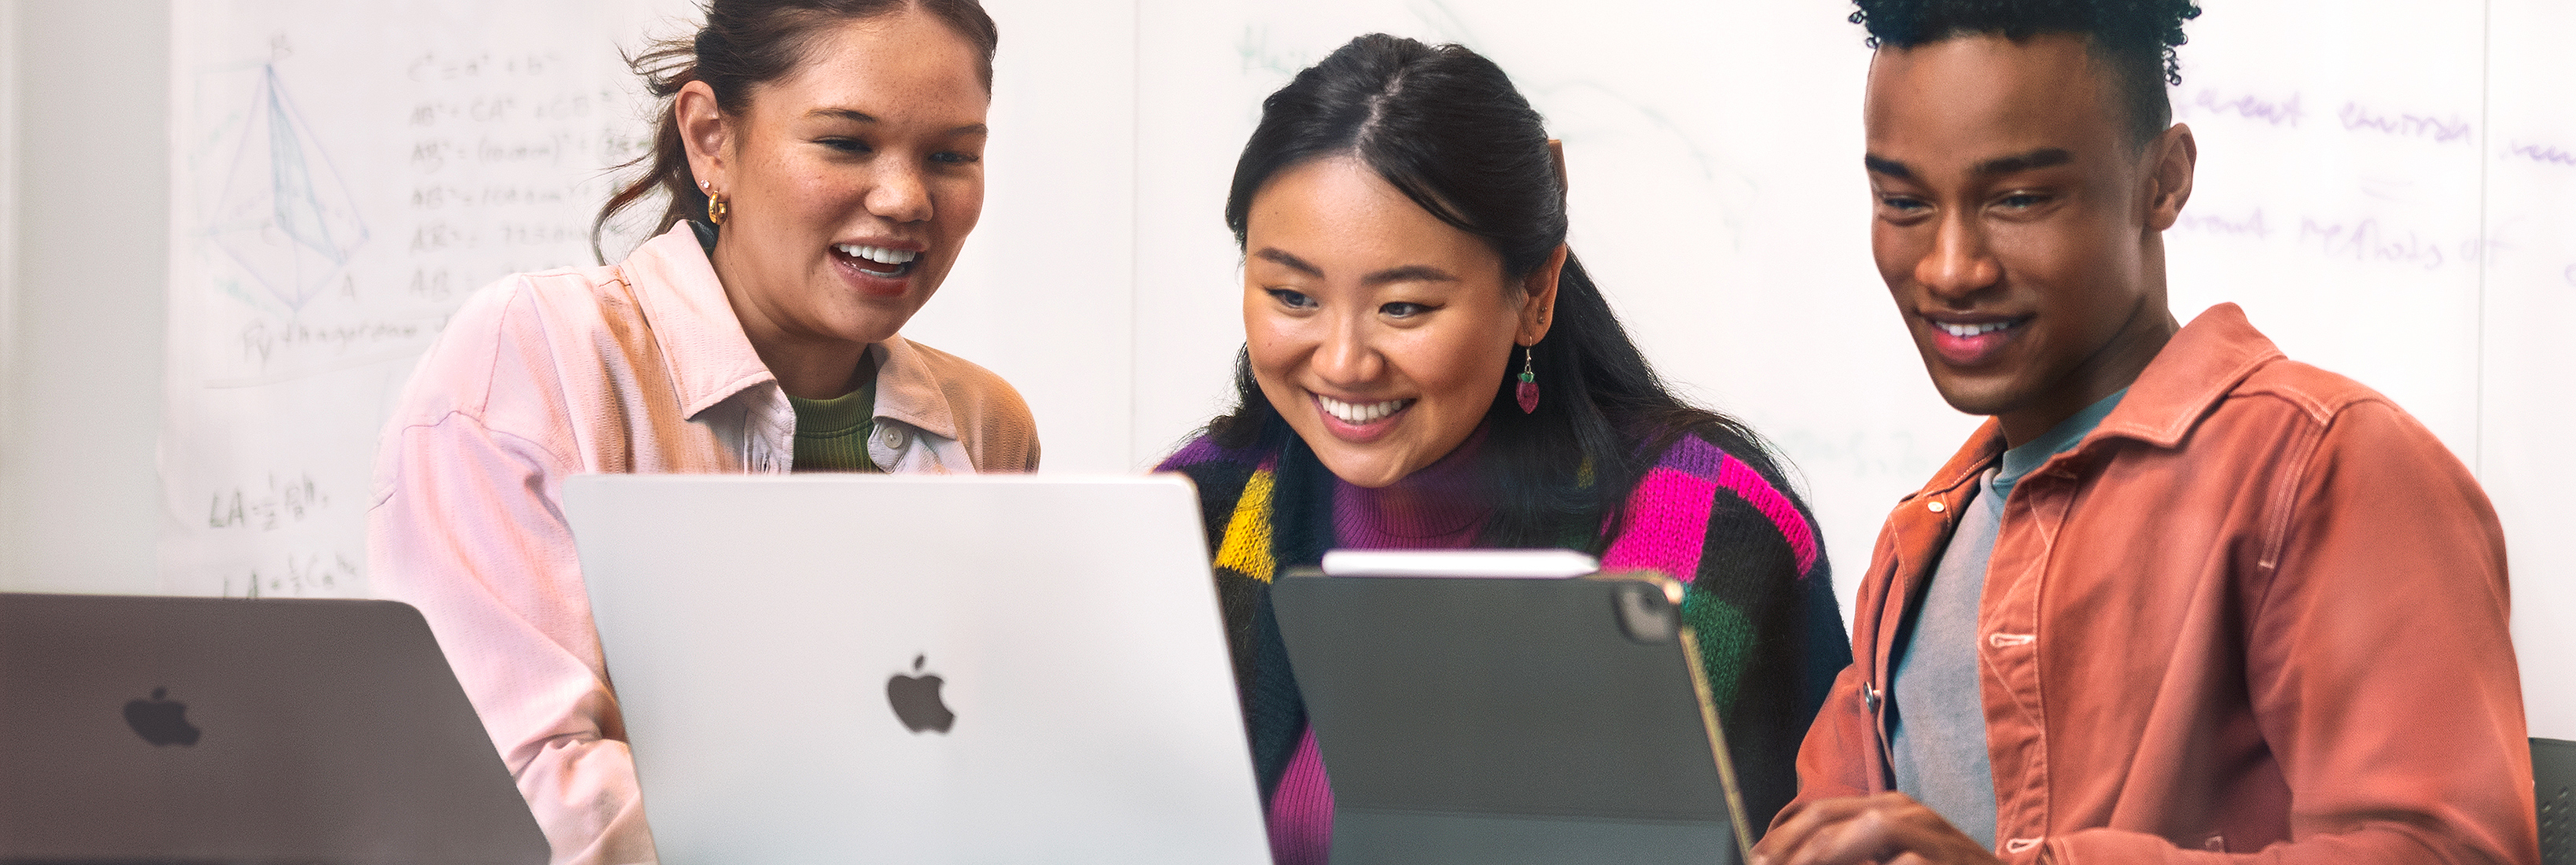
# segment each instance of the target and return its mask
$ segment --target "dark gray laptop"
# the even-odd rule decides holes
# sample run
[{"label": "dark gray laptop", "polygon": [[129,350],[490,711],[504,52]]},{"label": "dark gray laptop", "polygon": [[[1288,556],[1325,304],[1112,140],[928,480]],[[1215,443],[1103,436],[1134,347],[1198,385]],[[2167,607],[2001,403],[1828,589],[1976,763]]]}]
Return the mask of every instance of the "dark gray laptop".
[{"label": "dark gray laptop", "polygon": [[1574,555],[1554,550],[1516,579],[1467,573],[1511,574],[1514,568],[1487,569],[1456,552],[1428,554],[1409,564],[1404,555],[1372,554],[1383,561],[1353,570],[1376,576],[1327,576],[1312,569],[1293,570],[1275,581],[1272,603],[1331,783],[1335,802],[1331,857],[1335,865],[1382,863],[1736,863],[1743,860],[1748,829],[1689,630],[1679,619],[1680,584],[1652,574],[1566,576],[1550,558]]},{"label": "dark gray laptop", "polygon": [[393,601],[180,598],[0,593],[0,862],[444,863],[545,863],[549,848],[420,615]]}]

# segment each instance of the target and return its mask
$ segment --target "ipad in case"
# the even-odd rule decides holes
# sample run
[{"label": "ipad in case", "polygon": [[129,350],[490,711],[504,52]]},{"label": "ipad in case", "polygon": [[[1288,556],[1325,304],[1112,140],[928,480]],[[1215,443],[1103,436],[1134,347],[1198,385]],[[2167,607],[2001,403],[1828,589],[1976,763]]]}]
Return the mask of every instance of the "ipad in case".
[{"label": "ipad in case", "polygon": [[1589,574],[1590,567],[1566,568],[1563,551],[1546,551],[1516,568],[1509,553],[1370,553],[1356,558],[1336,552],[1324,564],[1344,575],[1299,568],[1278,578],[1272,601],[1335,797],[1331,859],[1338,865],[1381,863],[1740,863],[1751,838],[1691,633],[1679,616],[1682,585],[1656,574]]}]

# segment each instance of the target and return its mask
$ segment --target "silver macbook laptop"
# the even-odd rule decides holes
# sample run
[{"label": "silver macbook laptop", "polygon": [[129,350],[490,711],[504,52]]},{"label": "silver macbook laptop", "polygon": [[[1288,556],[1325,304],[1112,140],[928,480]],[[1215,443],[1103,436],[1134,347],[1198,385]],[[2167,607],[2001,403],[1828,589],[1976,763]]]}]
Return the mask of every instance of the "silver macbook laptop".
[{"label": "silver macbook laptop", "polygon": [[546,842],[420,615],[392,601],[191,598],[0,594],[0,862],[477,863],[540,865],[549,859]]},{"label": "silver macbook laptop", "polygon": [[870,861],[975,862],[1267,863],[1263,823],[1193,489],[1179,477],[623,476],[575,476],[564,492],[611,678],[620,700],[657,850],[665,863]]}]

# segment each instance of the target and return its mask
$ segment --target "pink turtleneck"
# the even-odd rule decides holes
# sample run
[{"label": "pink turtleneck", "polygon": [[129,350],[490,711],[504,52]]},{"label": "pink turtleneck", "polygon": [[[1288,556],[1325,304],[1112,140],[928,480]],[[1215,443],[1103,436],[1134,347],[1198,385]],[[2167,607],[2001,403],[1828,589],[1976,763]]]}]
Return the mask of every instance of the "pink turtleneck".
[{"label": "pink turtleneck", "polygon": [[[1477,458],[1487,431],[1482,428],[1443,458],[1380,489],[1367,488],[1333,479],[1333,521],[1336,549],[1459,549],[1473,546],[1491,511]],[[1266,820],[1276,865],[1321,865],[1328,860],[1333,800],[1326,771],[1309,725],[1274,792]]]}]

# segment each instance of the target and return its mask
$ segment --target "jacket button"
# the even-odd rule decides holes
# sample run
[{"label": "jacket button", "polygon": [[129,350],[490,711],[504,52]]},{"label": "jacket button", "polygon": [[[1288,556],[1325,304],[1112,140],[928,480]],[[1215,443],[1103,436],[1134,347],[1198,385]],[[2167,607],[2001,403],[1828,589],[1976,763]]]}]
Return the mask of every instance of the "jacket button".
[{"label": "jacket button", "polygon": [[1927,509],[1934,513],[1943,513],[1946,509],[1946,505],[1941,501],[1936,499],[1928,502]]},{"label": "jacket button", "polygon": [[1863,698],[1866,708],[1873,713],[1878,711],[1882,702],[1881,693],[1872,685],[1864,683]]}]

